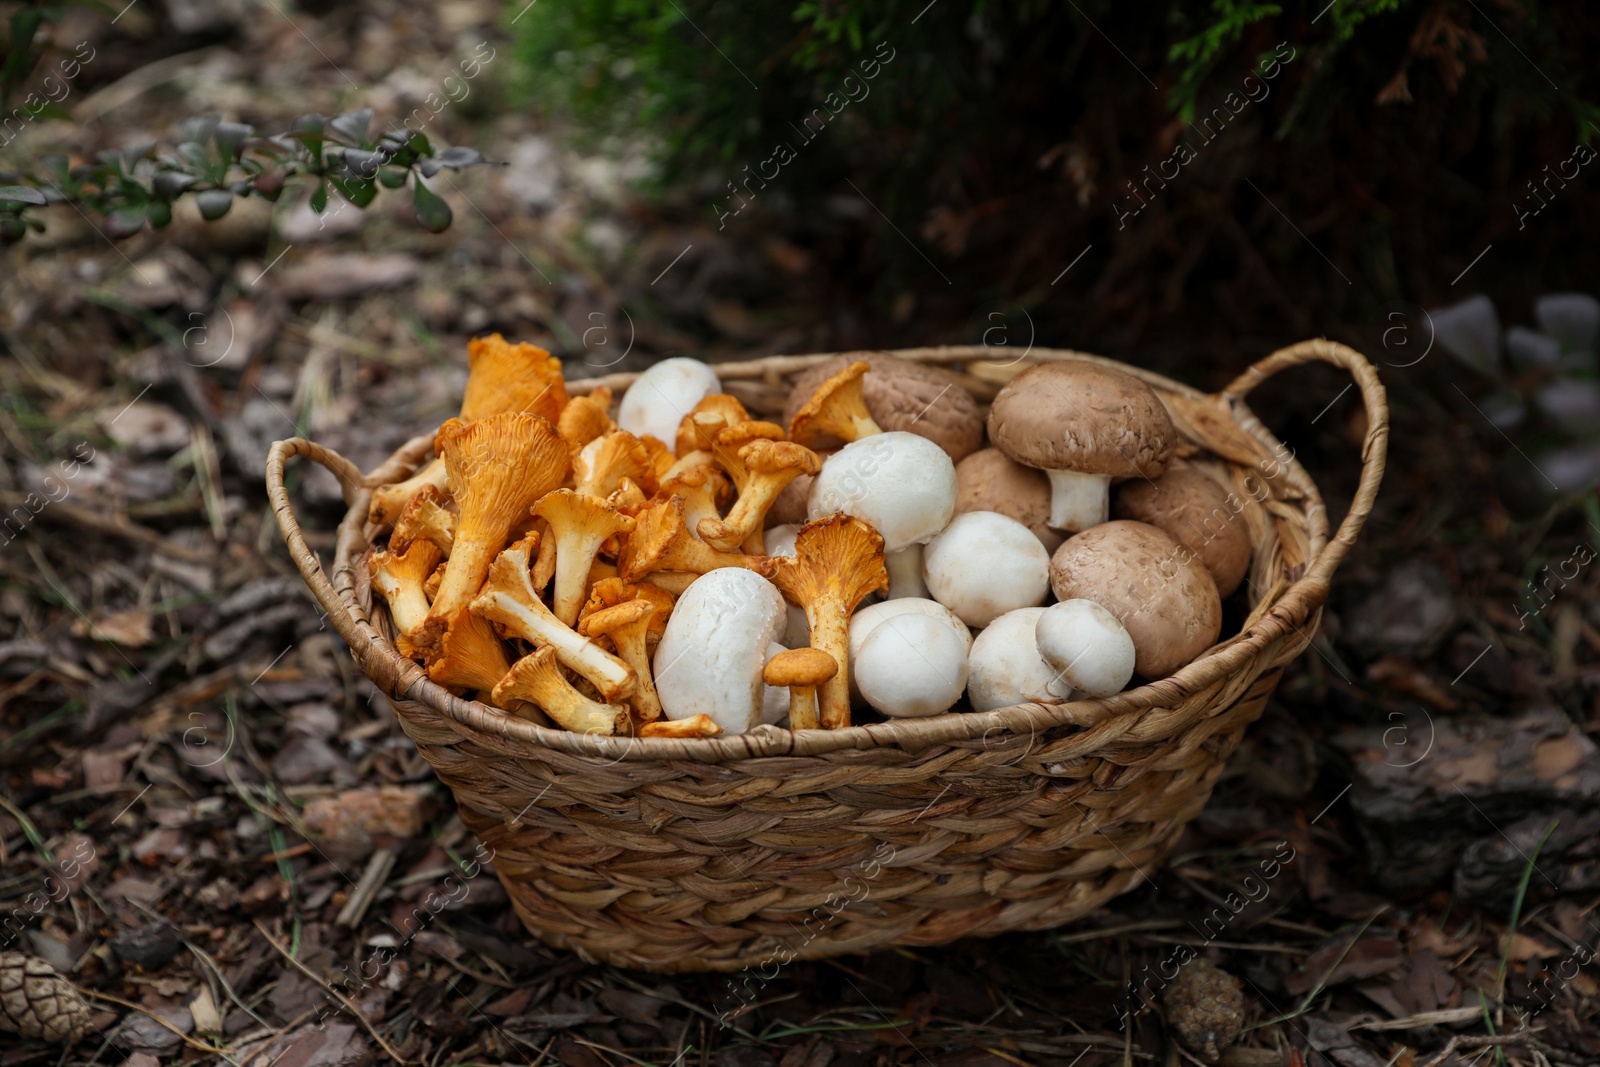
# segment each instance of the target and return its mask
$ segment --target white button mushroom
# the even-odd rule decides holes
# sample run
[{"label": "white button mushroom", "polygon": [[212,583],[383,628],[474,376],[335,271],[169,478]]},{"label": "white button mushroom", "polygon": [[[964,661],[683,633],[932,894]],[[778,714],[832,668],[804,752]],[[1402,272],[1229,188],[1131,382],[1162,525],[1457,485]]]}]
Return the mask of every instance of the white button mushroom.
[{"label": "white button mushroom", "polygon": [[786,617],[783,598],[774,584],[753,571],[734,567],[712,570],[693,581],[677,601],[655,653],[653,666],[656,690],[667,719],[685,719],[704,712],[728,733],[745,732],[760,723],[765,704],[762,673],[769,651],[783,633]]},{"label": "white button mushroom", "polygon": [[1061,702],[1071,697],[1070,685],[1041,656],[1036,646],[1035,632],[1038,620],[1046,608],[1028,607],[1015,610],[997,618],[977,636],[969,654],[968,696],[973,709],[982,712],[1026,702]]},{"label": "white button mushroom", "polygon": [[[762,707],[760,720],[763,724],[776,725],[788,716],[790,707],[790,694],[787,688],[763,683]],[[787,650],[784,644],[774,642],[768,646],[766,657],[767,662]],[[800,621],[804,624],[804,616],[802,611]]]},{"label": "white button mushroom", "polygon": [[913,544],[925,543],[946,526],[954,513],[957,482],[953,462],[942,448],[925,438],[905,431],[891,431],[862,438],[830,456],[813,482],[808,501],[808,516],[814,520],[839,512],[857,517],[874,527],[884,540],[886,553],[894,553]]},{"label": "white button mushroom", "polygon": [[924,614],[938,619],[963,638],[964,653],[970,649],[973,639],[970,629],[949,608],[930,599],[908,597],[884,601],[860,609],[851,617],[849,639],[849,655],[852,661],[858,657],[861,644],[877,625],[900,615],[911,613]]},{"label": "white button mushroom", "polygon": [[866,703],[889,717],[921,717],[943,713],[958,701],[969,680],[963,635],[938,617],[911,611],[878,623],[865,638],[853,664],[853,677]]},{"label": "white button mushroom", "polygon": [[1039,652],[1046,662],[1056,669],[1075,694],[1087,697],[1102,697],[1121,692],[1133,675],[1135,663],[1135,645],[1127,631],[1111,612],[1090,599],[1071,599],[1048,606],[1036,623],[1035,638]]},{"label": "white button mushroom", "polygon": [[655,364],[639,375],[622,397],[617,426],[639,437],[649,434],[672,448],[682,421],[705,396],[722,391],[713,367],[703,362],[685,357],[674,357]]},{"label": "white button mushroom", "polygon": [[977,511],[960,514],[927,545],[922,565],[929,594],[969,625],[983,627],[1010,610],[1042,604],[1049,589],[1049,555],[1037,537],[1023,524],[996,512]]}]

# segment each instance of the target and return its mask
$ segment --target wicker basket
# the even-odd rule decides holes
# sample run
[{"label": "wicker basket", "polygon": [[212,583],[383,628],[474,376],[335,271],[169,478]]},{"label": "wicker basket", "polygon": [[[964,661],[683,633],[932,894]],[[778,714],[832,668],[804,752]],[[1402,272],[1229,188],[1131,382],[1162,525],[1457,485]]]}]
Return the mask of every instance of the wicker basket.
[{"label": "wicker basket", "polygon": [[[1315,634],[1330,578],[1370,511],[1384,468],[1389,413],[1377,373],[1361,355],[1337,343],[1313,339],[1265,357],[1218,395],[1205,394],[1149,372],[1114,363],[1150,384],[1168,405],[1193,462],[1236,490],[1255,547],[1244,627],[1173,676],[1109,698],[868,724],[835,731],[794,732],[766,726],[744,735],[692,740],[599,737],[544,728],[447,692],[394,650],[388,612],[374,609],[364,560],[375,532],[366,522],[371,486],[401,480],[429,454],[432,435],[413,440],[367,478],[345,459],[303,438],[275,443],[266,470],[273,505],[292,557],[367,676],[390,698],[403,728],[456,796],[463,820],[486,844],[517,912],[534,935],[587,958],[656,971],[723,971],[898,945],[927,945],[1072,922],[1134,886],[1158,865],[1203,804],[1246,727],[1259,716],[1283,669]],[[1324,504],[1312,480],[1242,403],[1252,388],[1279,371],[1315,360],[1352,374],[1367,412],[1363,472],[1350,512],[1330,541]],[[340,478],[349,510],[337,533],[330,580],[301,535],[283,483],[284,463],[296,454],[310,457]],[[1032,362],[1098,357],[1037,349],[1011,366],[997,366],[989,349],[975,346],[900,351],[897,356],[952,369],[982,402]],[[791,377],[827,356],[774,357],[716,367],[725,387],[758,413],[780,412]],[[573,393],[604,383],[620,390],[633,375],[570,382]]]}]

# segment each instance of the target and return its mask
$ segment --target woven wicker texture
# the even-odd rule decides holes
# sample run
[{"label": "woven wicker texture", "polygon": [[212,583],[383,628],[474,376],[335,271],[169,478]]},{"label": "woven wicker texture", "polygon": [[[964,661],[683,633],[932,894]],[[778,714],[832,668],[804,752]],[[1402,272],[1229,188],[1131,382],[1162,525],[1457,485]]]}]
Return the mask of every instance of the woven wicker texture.
[{"label": "woven wicker texture", "polygon": [[[1358,352],[1316,339],[1272,353],[1216,396],[1148,372],[1112,363],[1150,384],[1166,403],[1196,465],[1235,490],[1256,551],[1246,587],[1251,610],[1241,629],[1171,677],[1108,698],[798,732],[763,726],[748,734],[710,739],[609,738],[548,729],[449,693],[394,650],[390,618],[366,585],[366,557],[376,532],[366,521],[371,487],[403,479],[430,454],[431,435],[412,440],[370,476],[317,444],[299,438],[274,444],[267,466],[269,493],[292,557],[364,672],[389,696],[404,729],[455,795],[465,821],[493,851],[496,868],[522,920],[537,937],[590,958],[657,971],[729,970],[895,945],[932,945],[964,937],[1055,926],[1082,917],[1152,873],[1202,806],[1246,727],[1259,716],[1283,669],[1314,635],[1330,578],[1371,510],[1384,469],[1389,414],[1377,373]],[[1364,402],[1367,424],[1362,476],[1351,509],[1330,540],[1323,501],[1310,478],[1250,412],[1243,400],[1263,379],[1306,362],[1327,362],[1352,374]],[[283,483],[284,464],[305,455],[338,476],[348,505],[327,574],[301,534]],[[996,366],[988,349],[972,346],[896,351],[894,355],[947,368],[982,402],[1034,361],[1105,360],[1075,352],[1035,349],[1022,361]],[[717,365],[724,387],[760,415],[780,412],[793,377],[827,354]],[[622,392],[632,375],[569,382],[573,394],[604,384]]]}]

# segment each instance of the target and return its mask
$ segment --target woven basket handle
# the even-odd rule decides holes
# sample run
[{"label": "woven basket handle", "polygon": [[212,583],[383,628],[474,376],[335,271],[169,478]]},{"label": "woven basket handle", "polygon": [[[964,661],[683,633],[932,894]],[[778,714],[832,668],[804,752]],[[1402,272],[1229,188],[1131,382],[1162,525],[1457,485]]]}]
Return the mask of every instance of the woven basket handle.
[{"label": "woven basket handle", "polygon": [[303,438],[275,441],[269,452],[265,473],[269,496],[275,516],[292,558],[316,600],[321,604],[334,626],[354,650],[361,647],[360,629],[333,587],[316,554],[306,543],[288,497],[288,492],[284,482],[284,470],[287,460],[296,456],[305,456],[325,468],[338,479],[347,506],[353,506],[360,495],[371,493],[363,485],[364,478],[360,468],[336,452]]},{"label": "woven basket handle", "polygon": [[1354,541],[1372,509],[1384,473],[1389,432],[1389,415],[1385,392],[1375,368],[1365,357],[1351,347],[1323,339],[1312,339],[1280,349],[1255,363],[1220,393],[1227,401],[1242,400],[1257,386],[1283,370],[1313,362],[1324,362],[1348,371],[1361,394],[1367,418],[1367,430],[1362,449],[1363,467],[1358,487],[1348,511],[1338,530],[1308,567],[1299,584],[1308,584],[1324,595],[1328,582]]}]

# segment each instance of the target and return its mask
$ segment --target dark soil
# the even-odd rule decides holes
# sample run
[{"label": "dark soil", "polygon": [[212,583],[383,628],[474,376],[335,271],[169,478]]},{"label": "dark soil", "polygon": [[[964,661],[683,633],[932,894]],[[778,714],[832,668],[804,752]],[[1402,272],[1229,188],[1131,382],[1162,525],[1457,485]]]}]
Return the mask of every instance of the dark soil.
[{"label": "dark soil", "polygon": [[[113,245],[64,208],[0,270],[0,502],[0,910],[6,946],[45,959],[98,1000],[92,1037],[69,1051],[0,1038],[0,1065],[111,1062],[355,1064],[394,1055],[412,1063],[820,1067],[872,1063],[1096,1065],[1197,1062],[1175,1044],[1162,991],[1184,959],[1202,954],[1242,981],[1247,1031],[1223,1063],[1396,1067],[1600,1063],[1600,979],[1590,961],[1600,930],[1600,584],[1595,496],[1553,499],[1522,447],[1474,411],[1483,380],[1385,318],[1329,331],[1380,360],[1395,419],[1385,492],[1331,593],[1321,632],[1285,679],[1170,862],[1091,921],[1054,931],[784,967],[747,1002],[730,977],[659,977],[586,964],[525,934],[488,866],[479,869],[451,800],[313,606],[280,541],[261,482],[267,444],[301,432],[369,467],[458,404],[467,337],[494,330],[551,347],[575,374],[636,368],[670,353],[718,359],[855,346],[989,341],[986,296],[935,282],[882,317],[827,280],[836,248],[796,243],[793,229],[718,235],[697,203],[647,202],[626,188],[630,160],[575,153],[559,127],[514,108],[488,74],[433,124],[444,142],[474,144],[513,165],[464,173],[444,187],[457,223],[439,238],[417,228],[399,198],[318,220],[291,194],[273,211],[247,200],[219,224],[190,219]],[[408,7],[374,1],[247,17],[137,4],[115,26],[75,10],[59,32],[94,37],[104,60],[69,101],[81,124],[41,123],[10,151],[91,150],[173,132],[178,117],[217,108],[268,129],[308,111],[364,106],[402,117],[491,32],[500,10],[483,0]],[[1035,340],[1130,359],[1210,389],[1307,329],[1265,314],[1241,323],[1198,301],[1171,313],[1234,343],[1216,348],[1161,329],[1119,346],[1109,325]],[[1253,402],[1343,513],[1359,473],[1360,407],[1334,373],[1306,369],[1264,388]],[[301,472],[294,487],[327,549],[340,508],[332,479]],[[1000,292],[1008,344],[1031,339]],[[1480,286],[1515,273],[1517,264],[1485,262]],[[859,243],[867,223],[849,222],[827,240]],[[409,941],[394,931],[437,911]],[[1311,251],[1275,252],[1304,270]],[[375,803],[384,818],[350,828]]]}]

